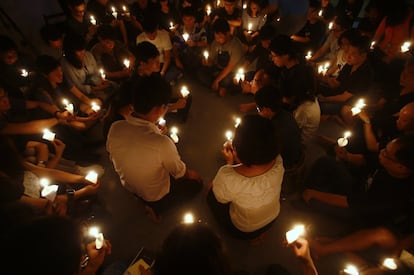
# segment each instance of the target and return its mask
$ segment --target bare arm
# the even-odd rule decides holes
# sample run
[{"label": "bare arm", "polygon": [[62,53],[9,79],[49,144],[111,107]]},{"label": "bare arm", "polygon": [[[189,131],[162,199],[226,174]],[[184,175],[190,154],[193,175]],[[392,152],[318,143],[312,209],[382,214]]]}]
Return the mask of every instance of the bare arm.
[{"label": "bare arm", "polygon": [[24,164],[25,168],[29,170],[35,174],[39,177],[48,177],[55,180],[63,182],[70,183],[91,184],[82,176],[73,174],[58,170],[54,169],[51,169],[33,165],[33,164],[26,162],[24,162]]},{"label": "bare arm", "polygon": [[42,133],[42,131],[46,128],[50,128],[58,124],[58,120],[55,118],[49,118],[51,119],[35,120],[31,121],[22,123],[8,123],[5,128],[3,128],[0,132],[2,134],[8,135],[15,134],[20,135],[37,134]]},{"label": "bare arm", "polygon": [[341,94],[333,96],[323,97],[321,97],[319,98],[320,102],[343,102],[347,100],[352,97],[352,94],[346,91]]}]

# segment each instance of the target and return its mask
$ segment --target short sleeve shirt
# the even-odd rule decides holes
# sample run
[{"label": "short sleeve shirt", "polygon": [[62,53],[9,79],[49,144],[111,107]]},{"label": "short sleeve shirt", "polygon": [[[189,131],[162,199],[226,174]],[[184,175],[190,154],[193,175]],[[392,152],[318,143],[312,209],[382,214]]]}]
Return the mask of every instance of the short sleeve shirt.
[{"label": "short sleeve shirt", "polygon": [[144,32],[137,36],[136,43],[137,44],[142,43],[140,42],[146,41],[151,43],[156,46],[160,54],[160,62],[163,63],[164,61],[164,52],[172,49],[172,45],[169,34],[164,30],[159,30],[158,29],[156,38],[154,40],[150,40],[146,34],[145,32]]}]

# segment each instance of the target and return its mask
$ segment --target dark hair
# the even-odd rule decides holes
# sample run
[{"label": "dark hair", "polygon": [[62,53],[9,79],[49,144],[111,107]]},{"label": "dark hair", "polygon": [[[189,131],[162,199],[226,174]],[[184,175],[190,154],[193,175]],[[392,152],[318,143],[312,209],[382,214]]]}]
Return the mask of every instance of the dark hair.
[{"label": "dark hair", "polygon": [[252,12],[250,6],[251,3],[253,3],[257,4],[260,8],[261,10],[262,6],[262,1],[260,0],[251,0],[247,2],[247,14],[250,16],[252,16]]},{"label": "dark hair", "polygon": [[354,40],[358,37],[361,36],[361,32],[359,30],[352,28],[343,32],[338,39],[338,43],[341,47],[342,43],[342,39],[345,38],[349,41]]},{"label": "dark hair", "polygon": [[370,51],[371,41],[369,37],[364,35],[361,35],[357,36],[351,37],[350,42],[349,40],[351,46],[358,48],[359,52],[362,53],[367,53]]},{"label": "dark hair", "polygon": [[414,172],[414,134],[410,133],[412,134],[406,134],[397,138],[396,142],[399,146],[398,150],[395,153],[395,157],[398,161],[400,163],[409,169]]},{"label": "dark hair", "polygon": [[71,7],[76,7],[82,4],[85,4],[85,1],[83,0],[68,0],[68,6]]},{"label": "dark hair", "polygon": [[142,114],[146,114],[150,112],[152,108],[157,106],[161,106],[168,103],[171,97],[172,92],[171,87],[165,80],[158,75],[150,75],[152,76],[145,77],[141,79],[136,84],[133,90],[133,103],[135,112]]},{"label": "dark hair", "polygon": [[298,59],[298,55],[299,51],[297,47],[295,45],[290,37],[286,35],[277,35],[271,42],[269,49],[277,55],[279,56],[284,55],[288,55],[290,59]]},{"label": "dark hair", "polygon": [[160,252],[156,259],[153,269],[155,275],[165,275],[174,273],[178,273],[184,275],[196,274],[203,275],[227,275],[231,274],[229,263],[225,255],[221,239],[206,225],[198,223],[196,224],[182,224],[176,227],[172,230],[164,241]]},{"label": "dark hair", "polygon": [[181,14],[182,16],[180,17],[189,16],[190,16],[195,18],[196,16],[196,10],[192,7],[186,7],[182,9],[182,14]]},{"label": "dark hair", "polygon": [[[6,274],[36,274],[51,275],[55,274],[68,275],[76,274],[79,270],[82,253],[81,246],[82,243],[80,227],[74,221],[68,218],[57,216],[46,216],[33,219],[16,228],[6,241],[7,253],[10,257],[6,256],[7,262],[6,268],[10,268],[10,273],[6,272]],[[24,258],[25,264],[20,263]]]},{"label": "dark hair", "polygon": [[158,28],[158,15],[153,12],[149,12],[145,14],[144,19],[142,24],[143,30],[144,32],[151,33],[155,32]]},{"label": "dark hair", "polygon": [[213,24],[212,28],[214,33],[217,33],[226,34],[230,32],[230,28],[229,24],[226,20],[222,18],[218,18]]},{"label": "dark hair", "polygon": [[266,107],[269,108],[274,112],[278,112],[282,107],[282,97],[280,91],[276,88],[272,86],[264,86],[257,91],[254,97],[257,106],[260,108]]},{"label": "dark hair", "polygon": [[135,51],[136,62],[139,66],[139,62],[146,62],[150,59],[155,58],[160,55],[160,54],[156,46],[153,44],[147,41],[142,41],[144,42],[139,43],[136,48]]},{"label": "dark hair", "polygon": [[41,55],[37,57],[35,62],[36,66],[38,72],[44,74],[48,74],[60,66],[60,64],[58,60],[51,56],[47,55]]},{"label": "dark hair", "polygon": [[63,32],[55,25],[46,25],[41,28],[40,33],[43,40],[47,43],[49,43],[49,41],[56,41],[63,38]]},{"label": "dark hair", "polygon": [[69,35],[70,34],[66,35],[63,41],[63,49],[64,55],[67,61],[75,67],[79,69],[82,68],[82,63],[78,58],[76,55],[77,50],[78,51],[85,50],[86,48],[86,44],[84,39],[82,36],[73,34]]},{"label": "dark hair", "polygon": [[8,36],[4,35],[0,35],[0,53],[5,53],[13,50],[16,51],[18,50],[18,48],[15,42]]},{"label": "dark hair", "polygon": [[337,16],[334,21],[336,25],[340,26],[343,29],[341,30],[346,30],[351,28],[352,26],[353,21],[351,17],[347,15],[343,14]]},{"label": "dark hair", "polygon": [[269,24],[268,25],[264,25],[259,31],[259,35],[258,36],[260,40],[272,40],[274,38],[275,34],[275,30],[273,26]]},{"label": "dark hair", "polygon": [[107,25],[102,25],[98,28],[97,33],[97,37],[98,37],[103,40],[110,40],[115,41],[116,39],[116,35],[115,31],[111,26]]},{"label": "dark hair", "polygon": [[321,4],[320,1],[316,0],[310,0],[309,2],[309,6],[310,8],[319,9],[321,8]]},{"label": "dark hair", "polygon": [[278,142],[274,128],[270,120],[257,114],[252,115],[247,115],[242,118],[241,124],[237,127],[233,141],[233,145],[237,153],[237,156],[242,163],[247,166],[266,164],[274,160],[279,153]]}]

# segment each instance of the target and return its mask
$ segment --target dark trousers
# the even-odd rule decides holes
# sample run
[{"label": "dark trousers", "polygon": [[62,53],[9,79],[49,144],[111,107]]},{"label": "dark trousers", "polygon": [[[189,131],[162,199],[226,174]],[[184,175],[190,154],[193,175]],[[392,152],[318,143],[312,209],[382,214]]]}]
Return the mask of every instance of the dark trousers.
[{"label": "dark trousers", "polygon": [[185,202],[193,198],[196,194],[202,190],[203,185],[201,181],[194,180],[185,178],[175,179],[172,177],[170,177],[170,192],[166,195],[160,200],[154,202],[150,202],[144,201],[144,203],[152,208],[157,215],[159,215],[169,209],[173,206],[183,202]]}]

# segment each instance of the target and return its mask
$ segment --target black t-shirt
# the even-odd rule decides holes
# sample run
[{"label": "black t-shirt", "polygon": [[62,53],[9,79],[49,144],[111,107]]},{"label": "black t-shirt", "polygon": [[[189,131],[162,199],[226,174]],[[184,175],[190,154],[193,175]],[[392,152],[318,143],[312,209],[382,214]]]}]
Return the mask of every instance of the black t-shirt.
[{"label": "black t-shirt", "polygon": [[347,64],[342,68],[337,78],[340,83],[339,92],[342,93],[346,91],[350,93],[355,96],[367,95],[370,91],[370,90],[374,77],[373,69],[372,68],[368,61],[364,62],[357,70],[351,73],[352,66]]},{"label": "black t-shirt", "polygon": [[301,48],[302,48],[304,52],[311,51],[316,52],[320,47],[325,37],[326,31],[326,24],[322,21],[318,20],[316,23],[312,24],[308,21],[307,22],[303,28],[296,34],[299,36],[308,38],[311,40],[307,43],[298,43]]},{"label": "black t-shirt", "polygon": [[295,96],[306,93],[314,87],[314,76],[313,69],[309,66],[303,63],[299,63],[288,69],[284,69],[281,73],[279,81],[279,87],[281,92],[284,97],[290,97]]}]

